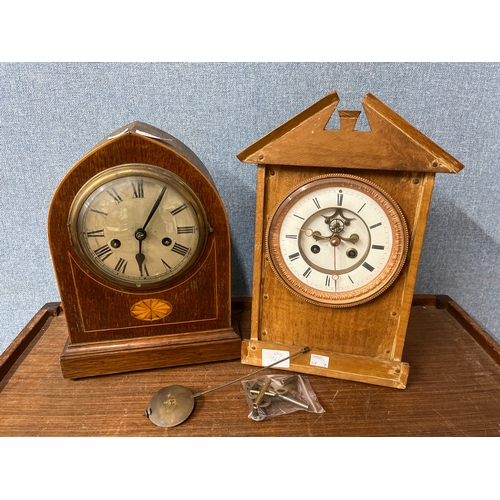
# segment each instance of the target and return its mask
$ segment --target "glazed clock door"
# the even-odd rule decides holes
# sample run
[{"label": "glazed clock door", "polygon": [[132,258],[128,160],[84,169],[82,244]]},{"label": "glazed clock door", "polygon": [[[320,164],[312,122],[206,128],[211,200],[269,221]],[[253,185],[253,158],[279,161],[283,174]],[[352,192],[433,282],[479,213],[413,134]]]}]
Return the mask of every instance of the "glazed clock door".
[{"label": "glazed clock door", "polygon": [[318,177],[294,189],[275,210],[267,231],[267,249],[273,269],[285,286],[302,298],[323,306],[336,307],[353,306],[372,299],[384,291],[396,278],[404,263],[408,246],[408,231],[404,217],[396,203],[376,185],[358,177],[338,174]]},{"label": "glazed clock door", "polygon": [[116,285],[134,289],[163,285],[182,275],[195,263],[205,247],[208,234],[208,223],[203,205],[192,190],[177,176],[151,165],[125,165],[112,168],[92,178],[77,195],[69,216],[69,224],[73,245],[84,262],[102,279]]}]

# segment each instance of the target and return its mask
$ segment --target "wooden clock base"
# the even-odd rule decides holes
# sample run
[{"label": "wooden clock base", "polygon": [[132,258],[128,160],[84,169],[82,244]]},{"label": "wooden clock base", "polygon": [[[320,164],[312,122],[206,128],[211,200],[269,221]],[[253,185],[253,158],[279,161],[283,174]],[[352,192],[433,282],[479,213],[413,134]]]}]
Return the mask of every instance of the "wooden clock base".
[{"label": "wooden clock base", "polygon": [[229,360],[239,359],[241,354],[241,338],[232,327],[225,329],[150,338],[143,338],[72,345],[67,341],[60,358],[61,369],[64,377],[73,379],[142,370]]},{"label": "wooden clock base", "polygon": [[[367,383],[377,385],[401,389],[406,388],[409,371],[409,365],[401,361],[320,350],[312,348],[307,354],[295,357],[290,360],[290,368],[285,369],[308,374]],[[289,351],[291,355],[306,346],[295,346],[252,340],[243,340],[242,345],[242,364],[246,364],[258,366],[263,366],[262,359],[262,349],[277,351]],[[311,364],[311,358],[315,355],[324,360],[328,357],[328,367]]]}]

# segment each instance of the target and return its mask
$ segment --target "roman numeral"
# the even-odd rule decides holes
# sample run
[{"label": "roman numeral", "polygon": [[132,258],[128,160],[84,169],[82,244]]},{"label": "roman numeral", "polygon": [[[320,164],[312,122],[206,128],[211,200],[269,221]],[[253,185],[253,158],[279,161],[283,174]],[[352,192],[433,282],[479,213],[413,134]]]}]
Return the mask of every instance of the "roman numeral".
[{"label": "roman numeral", "polygon": [[171,270],[171,266],[169,266],[162,258],[161,261],[165,267],[167,271],[170,271]]},{"label": "roman numeral", "polygon": [[294,214],[294,216],[301,220],[306,220],[304,218],[296,214]]},{"label": "roman numeral", "polygon": [[144,192],[143,179],[140,179],[136,181],[137,182],[132,181],[133,194],[133,198],[144,198]]},{"label": "roman numeral", "polygon": [[373,244],[371,248],[373,249],[380,250],[384,250],[385,247],[381,245],[377,245]]},{"label": "roman numeral", "polygon": [[338,195],[337,193],[337,204],[338,206],[342,206],[343,200],[343,194],[339,193]]},{"label": "roman numeral", "polygon": [[308,278],[312,271],[310,267],[308,267],[306,271],[303,274],[304,277],[307,278]]},{"label": "roman numeral", "polygon": [[361,210],[365,207],[366,203],[364,203],[361,207],[357,212],[357,213],[361,212]]},{"label": "roman numeral", "polygon": [[188,252],[190,250],[189,248],[179,244],[180,243],[175,243],[171,251],[183,256],[185,256]]},{"label": "roman numeral", "polygon": [[95,250],[94,251],[95,255],[103,261],[105,261],[113,252],[111,248],[107,245],[104,245]]},{"label": "roman numeral", "polygon": [[321,208],[320,204],[317,198],[313,198],[313,201],[316,206],[318,209]]},{"label": "roman numeral", "polygon": [[172,211],[170,213],[175,216],[176,215],[181,212],[187,208],[187,204],[185,203],[184,203]]},{"label": "roman numeral", "polygon": [[108,213],[103,212],[93,208],[91,208],[90,211],[98,214],[103,216],[105,219],[108,215]]},{"label": "roman numeral", "polygon": [[373,229],[382,225],[382,223],[380,222],[375,224],[371,226],[370,225],[370,229]]},{"label": "roman numeral", "polygon": [[297,239],[297,235],[292,234],[290,235],[286,235],[285,237],[289,239]]},{"label": "roman numeral", "polygon": [[119,258],[118,262],[114,269],[116,270],[114,271],[125,273],[127,265],[127,261],[122,258]]},{"label": "roman numeral", "polygon": [[352,284],[354,284],[354,282],[350,276],[351,275],[347,275]]},{"label": "roman numeral", "polygon": [[100,230],[89,231],[86,233],[87,237],[104,237],[104,229],[98,229]]},{"label": "roman numeral", "polygon": [[291,261],[293,261],[299,258],[301,253],[297,252],[293,254],[288,256]]},{"label": "roman numeral", "polygon": [[122,202],[123,200],[114,188],[110,188],[107,192],[114,200],[116,204],[118,204]]},{"label": "roman numeral", "polygon": [[185,226],[183,227],[178,227],[177,230],[177,234],[193,234],[195,230],[194,226]]},{"label": "roman numeral", "polygon": [[373,272],[374,269],[375,268],[366,262],[365,261],[362,265],[364,268],[371,272]]},{"label": "roman numeral", "polygon": [[325,286],[329,287],[330,285],[331,287],[331,277],[330,275],[326,275],[325,280]]}]

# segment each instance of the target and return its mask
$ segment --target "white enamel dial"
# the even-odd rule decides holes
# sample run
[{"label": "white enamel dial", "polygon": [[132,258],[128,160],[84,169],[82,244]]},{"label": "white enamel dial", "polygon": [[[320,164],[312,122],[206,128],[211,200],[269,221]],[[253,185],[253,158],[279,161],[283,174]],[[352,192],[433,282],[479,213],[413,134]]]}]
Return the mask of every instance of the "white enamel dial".
[{"label": "white enamel dial", "polygon": [[203,206],[194,193],[180,178],[165,170],[150,165],[135,164],[113,167],[94,177],[78,193],[72,206],[69,218],[70,235],[74,248],[86,264],[101,277],[116,284],[130,288],[149,287],[165,283],[177,277],[193,265],[204,248],[208,227]]},{"label": "white enamel dial", "polygon": [[405,220],[399,208],[393,200],[377,186],[359,177],[338,174],[318,177],[297,188],[285,198],[272,215],[267,234],[267,251],[271,265],[282,282],[295,293],[307,300],[330,307],[346,307],[366,302],[384,291],[395,279],[403,266],[408,247],[408,233]]}]

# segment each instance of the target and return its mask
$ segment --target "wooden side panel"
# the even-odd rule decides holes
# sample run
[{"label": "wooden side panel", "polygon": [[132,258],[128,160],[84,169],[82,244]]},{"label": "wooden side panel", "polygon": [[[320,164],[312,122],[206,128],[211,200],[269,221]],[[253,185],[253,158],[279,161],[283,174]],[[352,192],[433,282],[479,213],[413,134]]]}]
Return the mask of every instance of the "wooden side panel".
[{"label": "wooden side panel", "polygon": [[[265,197],[264,184],[265,186],[266,169],[266,165],[259,165],[257,172],[256,205],[256,214],[254,234],[254,256],[252,294],[252,311],[260,311],[262,304],[261,284],[265,261],[263,252],[264,244],[264,233],[266,225],[266,219],[264,215]],[[260,314],[252,314],[251,321],[251,338],[258,341],[260,328]]]},{"label": "wooden side panel", "polygon": [[59,303],[47,303],[30,321],[17,336],[4,352],[0,353],[0,382],[13,365],[22,354],[39,332],[43,330],[53,317],[57,316],[60,311]]},{"label": "wooden side panel", "polygon": [[406,266],[406,272],[399,278],[402,282],[401,287],[401,309],[407,312],[401,316],[397,329],[394,335],[394,342],[392,349],[391,356],[395,359],[401,359],[406,336],[413,295],[417,277],[420,257],[424,239],[429,208],[435,179],[435,174],[431,173],[426,173],[414,178],[412,182],[419,180],[420,191],[413,201],[415,205],[414,210],[414,216],[411,221],[410,232],[410,246]]}]

